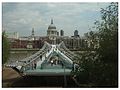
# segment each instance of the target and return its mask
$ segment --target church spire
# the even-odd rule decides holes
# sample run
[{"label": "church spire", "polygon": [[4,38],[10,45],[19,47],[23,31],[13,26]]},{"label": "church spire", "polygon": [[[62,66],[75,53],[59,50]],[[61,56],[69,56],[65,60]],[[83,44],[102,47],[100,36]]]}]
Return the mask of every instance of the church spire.
[{"label": "church spire", "polygon": [[53,19],[51,19],[51,24],[53,24]]},{"label": "church spire", "polygon": [[34,28],[32,28],[32,36],[34,36]]}]

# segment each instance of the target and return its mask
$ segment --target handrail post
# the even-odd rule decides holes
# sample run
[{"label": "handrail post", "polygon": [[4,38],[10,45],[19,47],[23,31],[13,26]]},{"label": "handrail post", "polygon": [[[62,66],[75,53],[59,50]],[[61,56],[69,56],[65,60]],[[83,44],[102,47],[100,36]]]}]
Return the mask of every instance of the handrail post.
[{"label": "handrail post", "polygon": [[64,66],[64,87],[67,87],[67,83],[65,71],[65,64]]}]

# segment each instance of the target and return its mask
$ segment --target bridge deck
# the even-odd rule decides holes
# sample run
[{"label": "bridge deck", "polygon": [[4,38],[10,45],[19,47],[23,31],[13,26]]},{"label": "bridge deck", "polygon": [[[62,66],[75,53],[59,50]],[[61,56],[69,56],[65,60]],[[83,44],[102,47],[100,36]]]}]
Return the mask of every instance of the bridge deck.
[{"label": "bridge deck", "polygon": [[[59,75],[64,75],[64,69],[37,69],[33,70],[28,70],[24,72],[25,75],[38,76],[44,76],[42,75],[47,76],[51,76],[56,75],[61,76]],[[65,75],[70,75],[71,69],[65,69]]]},{"label": "bridge deck", "polygon": [[[57,76],[62,75],[70,75],[70,73],[72,69],[73,62],[71,58],[71,56],[75,56],[72,54],[71,55],[69,49],[67,52],[66,46],[65,48],[64,43],[62,43],[59,45],[50,45],[49,43],[45,42],[44,46],[39,51],[34,54],[19,61],[18,60],[7,65],[6,66],[12,67],[14,69],[19,72],[19,71],[23,73],[24,75],[39,76],[48,76],[52,75],[53,77],[53,75]],[[70,54],[68,55],[64,54],[67,53],[66,52]],[[15,58],[18,59],[18,57]],[[65,66],[65,71],[64,69]],[[61,48],[63,49],[60,49]]]}]

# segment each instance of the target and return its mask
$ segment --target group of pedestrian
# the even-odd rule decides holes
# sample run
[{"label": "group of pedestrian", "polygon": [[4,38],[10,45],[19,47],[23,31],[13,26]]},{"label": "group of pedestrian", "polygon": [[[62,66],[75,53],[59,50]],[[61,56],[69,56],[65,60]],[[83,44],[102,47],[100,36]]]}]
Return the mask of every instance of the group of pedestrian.
[{"label": "group of pedestrian", "polygon": [[54,65],[58,65],[58,64],[62,66],[63,69],[64,65],[62,61],[58,60],[52,60],[50,62],[52,67]]}]

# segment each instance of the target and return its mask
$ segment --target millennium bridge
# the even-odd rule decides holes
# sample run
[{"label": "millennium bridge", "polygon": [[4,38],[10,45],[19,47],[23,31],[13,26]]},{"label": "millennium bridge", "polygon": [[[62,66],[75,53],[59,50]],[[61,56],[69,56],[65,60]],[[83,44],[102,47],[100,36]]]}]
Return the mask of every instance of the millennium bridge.
[{"label": "millennium bridge", "polygon": [[25,75],[32,76],[51,76],[56,75],[54,76],[66,75],[70,75],[71,71],[77,69],[75,68],[79,66],[78,65],[74,63],[74,58],[75,60],[76,55],[68,49],[66,47],[64,43],[64,42],[59,43],[61,44],[54,45],[47,43],[49,42],[44,42],[44,45],[43,46],[39,51],[32,55],[21,60],[12,61],[8,61],[5,65],[7,67],[9,67],[13,69],[19,73],[20,75],[25,76]]}]

